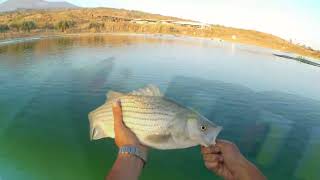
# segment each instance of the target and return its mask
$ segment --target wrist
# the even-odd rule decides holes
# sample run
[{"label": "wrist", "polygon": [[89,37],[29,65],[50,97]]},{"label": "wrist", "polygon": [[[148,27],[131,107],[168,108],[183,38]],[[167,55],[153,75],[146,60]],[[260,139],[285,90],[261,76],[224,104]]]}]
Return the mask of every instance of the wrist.
[{"label": "wrist", "polygon": [[140,150],[145,152],[146,154],[148,151],[148,147],[145,146],[140,144],[132,143],[124,143],[120,144],[117,144],[117,145],[120,150],[121,147],[128,146],[136,147],[140,149]]},{"label": "wrist", "polygon": [[233,175],[233,176],[235,180],[238,179],[243,179],[243,178],[247,173],[248,167],[249,165],[247,160],[241,155],[237,156],[239,157],[233,157],[235,158],[231,161],[233,162],[232,165],[230,165],[228,164],[229,169]]},{"label": "wrist", "polygon": [[141,158],[140,158],[132,154],[123,154],[125,153],[121,154],[119,153],[117,157],[117,160],[121,160],[128,161],[136,162],[140,164],[140,162],[143,166],[144,162]]},{"label": "wrist", "polygon": [[138,178],[142,171],[144,166],[144,163],[142,159],[132,154],[126,153],[119,153],[117,157],[116,161],[113,166],[111,171],[108,176],[107,179],[111,180],[112,179],[138,179]]},{"label": "wrist", "polygon": [[144,165],[147,161],[147,148],[143,146],[139,145],[125,145],[120,147],[119,148],[119,154],[118,152],[120,159],[121,157],[128,158],[136,158],[140,159],[143,163]]},{"label": "wrist", "polygon": [[240,161],[237,169],[234,173],[236,179],[244,179],[251,180],[256,179],[255,176],[257,170],[255,166],[250,162],[243,157],[241,161]]}]

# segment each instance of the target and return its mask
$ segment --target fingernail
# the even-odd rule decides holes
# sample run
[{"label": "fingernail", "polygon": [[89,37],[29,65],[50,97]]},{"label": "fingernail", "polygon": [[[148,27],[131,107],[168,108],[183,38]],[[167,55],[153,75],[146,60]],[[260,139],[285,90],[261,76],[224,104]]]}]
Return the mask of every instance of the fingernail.
[{"label": "fingernail", "polygon": [[221,155],[219,158],[219,161],[223,161],[223,157]]},{"label": "fingernail", "polygon": [[220,148],[216,146],[215,148],[214,146],[214,151],[216,152],[220,152]]},{"label": "fingernail", "polygon": [[121,102],[119,100],[115,100],[113,103],[113,107],[115,107],[119,106],[119,102]]}]

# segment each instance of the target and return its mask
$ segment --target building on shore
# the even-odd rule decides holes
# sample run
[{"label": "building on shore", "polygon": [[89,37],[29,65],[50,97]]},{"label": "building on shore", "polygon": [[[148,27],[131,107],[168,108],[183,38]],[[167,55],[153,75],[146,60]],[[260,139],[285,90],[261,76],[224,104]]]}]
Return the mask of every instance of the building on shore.
[{"label": "building on shore", "polygon": [[159,22],[157,20],[149,19],[134,19],[130,21],[131,23],[140,24],[155,24]]},{"label": "building on shore", "polygon": [[200,28],[203,29],[209,27],[210,27],[210,25],[205,23],[200,22],[186,21],[173,21],[172,24],[183,26],[190,27]]},{"label": "building on shore", "polygon": [[189,27],[199,28],[203,29],[209,27],[210,27],[210,25],[205,23],[189,21],[181,21],[167,20],[163,20],[145,19],[134,19],[130,21],[131,23],[142,24],[156,24],[171,25],[175,25]]}]

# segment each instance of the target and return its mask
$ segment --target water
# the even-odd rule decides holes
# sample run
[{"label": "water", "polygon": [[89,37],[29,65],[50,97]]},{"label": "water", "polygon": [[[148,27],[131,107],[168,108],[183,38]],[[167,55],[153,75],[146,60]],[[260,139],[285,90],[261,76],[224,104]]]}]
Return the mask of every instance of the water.
[{"label": "water", "polygon": [[[237,144],[246,157],[256,164],[270,179],[319,179],[320,155],[320,80],[320,68],[295,61],[274,56],[274,51],[250,46],[200,39],[159,36],[148,36],[107,35],[103,36],[59,37],[44,39],[35,39],[23,42],[12,42],[0,45],[0,180],[37,179],[41,180],[72,179],[102,179],[107,173],[116,157],[117,149],[112,140],[89,141],[89,126],[87,114],[105,101],[105,93],[111,89],[118,91],[131,91],[150,83],[158,85],[166,96],[195,109],[224,128],[219,137],[231,140]],[[162,151],[151,150],[149,161],[140,179],[211,179],[218,178],[204,168],[198,146],[190,149]]]}]

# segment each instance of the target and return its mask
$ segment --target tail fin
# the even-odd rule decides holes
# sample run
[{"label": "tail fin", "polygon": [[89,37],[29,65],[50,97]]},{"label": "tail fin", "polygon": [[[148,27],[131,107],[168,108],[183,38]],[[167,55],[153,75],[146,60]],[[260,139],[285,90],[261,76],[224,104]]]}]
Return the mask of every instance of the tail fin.
[{"label": "tail fin", "polygon": [[[92,140],[96,140],[107,137],[114,138],[114,125],[112,111],[111,113],[107,113],[109,112],[99,110],[100,108],[97,109],[89,113],[90,131],[90,139]],[[111,105],[110,107],[109,106],[111,112]],[[107,108],[109,107],[104,107]]]}]

